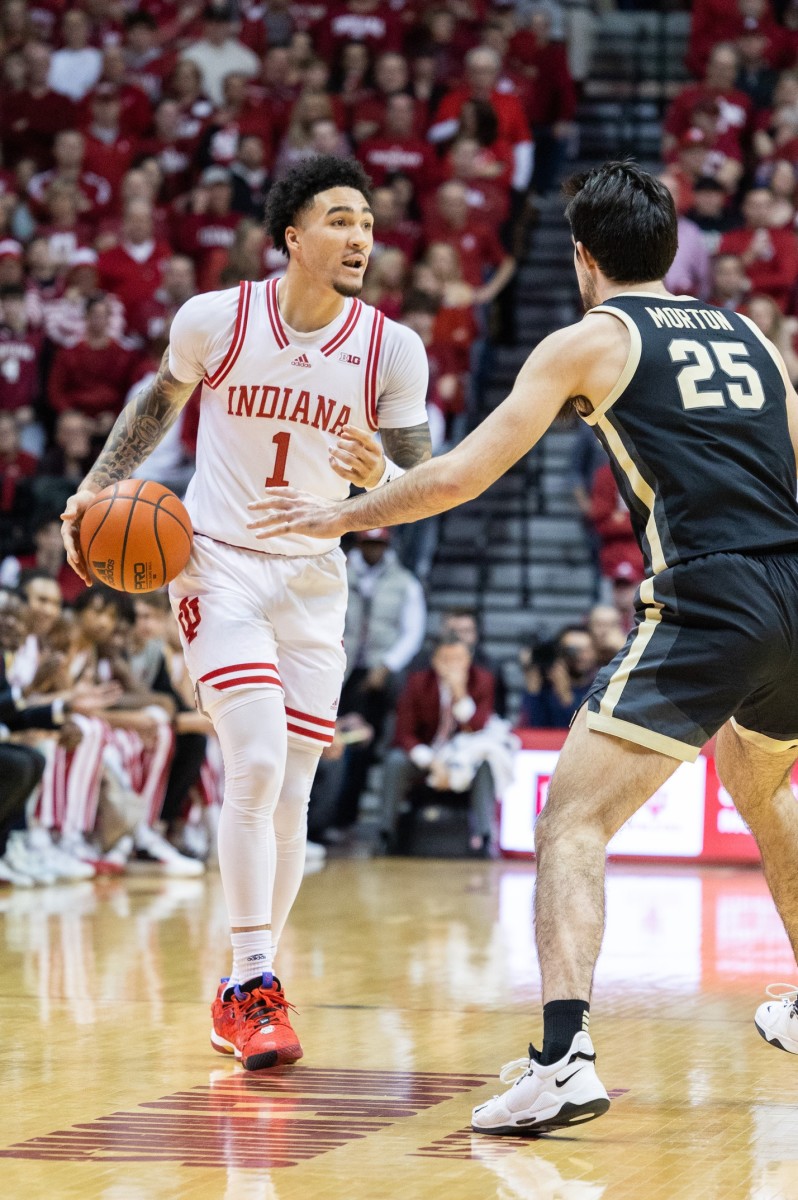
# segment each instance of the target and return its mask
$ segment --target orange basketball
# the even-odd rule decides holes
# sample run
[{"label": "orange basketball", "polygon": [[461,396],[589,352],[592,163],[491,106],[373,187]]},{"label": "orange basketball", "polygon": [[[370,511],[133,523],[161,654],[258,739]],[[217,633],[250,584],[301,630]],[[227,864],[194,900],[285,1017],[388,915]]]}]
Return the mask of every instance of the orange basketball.
[{"label": "orange basketball", "polygon": [[81,548],[92,575],[99,582],[116,590],[137,594],[159,589],[176,577],[187,564],[192,544],[192,526],[187,511],[177,496],[168,488],[151,481],[129,479],[109,486],[101,491],[84,513],[80,526]]}]

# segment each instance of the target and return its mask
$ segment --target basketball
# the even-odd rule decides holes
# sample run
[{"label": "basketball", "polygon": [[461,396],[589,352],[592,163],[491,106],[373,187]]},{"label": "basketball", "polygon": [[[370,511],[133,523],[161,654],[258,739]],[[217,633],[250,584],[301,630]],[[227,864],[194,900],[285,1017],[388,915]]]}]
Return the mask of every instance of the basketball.
[{"label": "basketball", "polygon": [[175,578],[184,568],[189,558],[192,542],[192,526],[188,513],[179,498],[165,486],[151,481],[129,479],[104,488],[85,511],[80,526],[81,547],[92,576],[99,582],[119,591],[136,594],[157,590]]}]

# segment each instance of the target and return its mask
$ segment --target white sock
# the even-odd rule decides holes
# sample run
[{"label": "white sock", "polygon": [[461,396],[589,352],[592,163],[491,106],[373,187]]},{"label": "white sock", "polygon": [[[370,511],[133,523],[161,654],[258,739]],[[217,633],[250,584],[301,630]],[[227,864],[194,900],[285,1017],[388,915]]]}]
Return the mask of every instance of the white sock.
[{"label": "white sock", "polygon": [[264,973],[271,973],[274,955],[271,929],[254,929],[231,934],[231,941],[233,949],[233,963],[229,986],[244,984]]}]

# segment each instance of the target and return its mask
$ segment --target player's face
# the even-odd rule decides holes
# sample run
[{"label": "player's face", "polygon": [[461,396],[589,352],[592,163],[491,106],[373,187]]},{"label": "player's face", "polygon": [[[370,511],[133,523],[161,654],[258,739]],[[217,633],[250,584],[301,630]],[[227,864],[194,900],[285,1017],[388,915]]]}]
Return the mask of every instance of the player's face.
[{"label": "player's face", "polygon": [[287,232],[296,236],[288,238],[292,254],[321,285],[331,288],[343,296],[357,296],[362,289],[364,276],[373,244],[373,214],[361,192],[353,188],[336,187],[319,194],[316,198],[312,209],[303,217],[298,225]]}]

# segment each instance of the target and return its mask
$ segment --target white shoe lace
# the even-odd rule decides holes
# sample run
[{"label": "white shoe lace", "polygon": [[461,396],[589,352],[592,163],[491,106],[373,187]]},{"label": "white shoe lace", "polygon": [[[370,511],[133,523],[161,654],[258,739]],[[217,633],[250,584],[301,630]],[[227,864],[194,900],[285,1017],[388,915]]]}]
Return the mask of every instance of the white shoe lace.
[{"label": "white shoe lace", "polygon": [[775,1000],[780,1001],[786,1006],[792,1006],[793,1011],[789,1014],[798,1016],[798,987],[790,984],[782,983],[769,984],[766,990],[766,994]]},{"label": "white shoe lace", "polygon": [[505,1064],[500,1071],[499,1078],[502,1083],[511,1084],[516,1082],[530,1071],[531,1067],[531,1059],[528,1057],[511,1061]]}]

